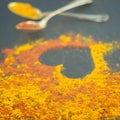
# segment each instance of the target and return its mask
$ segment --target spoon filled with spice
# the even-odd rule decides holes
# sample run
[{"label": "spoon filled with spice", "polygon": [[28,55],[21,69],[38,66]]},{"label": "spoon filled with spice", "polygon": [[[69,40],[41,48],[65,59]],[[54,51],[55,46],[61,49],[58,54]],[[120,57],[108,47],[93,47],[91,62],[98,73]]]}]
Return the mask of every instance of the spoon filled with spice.
[{"label": "spoon filled with spice", "polygon": [[50,19],[55,16],[65,11],[69,10],[73,8],[87,4],[89,4],[93,2],[92,0],[74,0],[74,1],[56,10],[52,12],[42,19],[43,20],[37,21],[25,21],[21,22],[16,25],[16,29],[25,31],[34,32],[41,30],[47,27],[47,24]]},{"label": "spoon filled with spice", "polygon": [[[10,2],[8,5],[8,9],[15,14],[20,16],[26,18],[34,20],[38,20],[42,18],[51,13],[51,11],[43,12],[39,9],[33,6],[29,3],[23,2]],[[69,17],[76,18],[82,20],[92,21],[95,22],[106,22],[109,18],[110,17],[106,14],[85,14],[75,13],[69,12],[65,12],[63,13],[58,14],[60,15]]]}]

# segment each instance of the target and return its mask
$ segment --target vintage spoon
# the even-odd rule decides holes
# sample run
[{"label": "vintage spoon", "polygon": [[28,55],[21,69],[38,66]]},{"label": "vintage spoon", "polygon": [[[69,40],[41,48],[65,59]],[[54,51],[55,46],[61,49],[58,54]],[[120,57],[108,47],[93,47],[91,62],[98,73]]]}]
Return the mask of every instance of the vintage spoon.
[{"label": "vintage spoon", "polygon": [[92,0],[74,0],[74,1],[56,10],[47,15],[46,17],[38,22],[36,21],[26,21],[18,23],[16,26],[17,29],[31,32],[35,32],[43,29],[46,28],[47,24],[50,19],[56,15],[57,15],[65,11],[69,10],[73,8],[87,4],[89,4],[93,2]]},{"label": "vintage spoon", "polygon": [[[8,9],[15,14],[20,16],[26,18],[34,20],[38,20],[42,18],[51,13],[51,11],[49,12],[43,12],[39,9],[35,7],[28,3],[16,2],[10,2],[8,5]],[[76,13],[67,12],[63,13],[58,14],[60,15],[70,17],[71,17],[83,20],[87,20],[95,22],[104,22],[108,20],[109,18],[110,17],[106,14],[93,14],[95,15],[89,14],[82,14],[78,13],[80,14]],[[22,12],[21,10],[22,8]]]}]

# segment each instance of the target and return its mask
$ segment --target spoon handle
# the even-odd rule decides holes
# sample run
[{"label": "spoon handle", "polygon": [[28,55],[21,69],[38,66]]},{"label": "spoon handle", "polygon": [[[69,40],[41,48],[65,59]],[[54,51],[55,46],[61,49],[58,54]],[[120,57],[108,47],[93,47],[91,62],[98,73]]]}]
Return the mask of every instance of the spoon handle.
[{"label": "spoon handle", "polygon": [[109,15],[107,14],[84,14],[70,13],[61,13],[60,15],[64,16],[73,17],[78,19],[91,21],[96,22],[104,22],[108,21],[109,17]]},{"label": "spoon handle", "polygon": [[[109,15],[107,14],[87,14],[75,13],[69,12],[65,12],[63,13],[58,14],[60,15],[69,17],[76,18],[81,20],[85,20],[95,22],[105,22],[109,20]],[[51,13],[52,12],[44,12],[43,16],[45,16]]]},{"label": "spoon handle", "polygon": [[46,27],[48,20],[55,16],[56,15],[68,10],[69,10],[73,8],[87,4],[89,4],[93,2],[92,0],[74,0],[74,1],[56,10],[52,12],[41,21],[37,24],[40,24],[40,26],[43,25],[41,26]]}]

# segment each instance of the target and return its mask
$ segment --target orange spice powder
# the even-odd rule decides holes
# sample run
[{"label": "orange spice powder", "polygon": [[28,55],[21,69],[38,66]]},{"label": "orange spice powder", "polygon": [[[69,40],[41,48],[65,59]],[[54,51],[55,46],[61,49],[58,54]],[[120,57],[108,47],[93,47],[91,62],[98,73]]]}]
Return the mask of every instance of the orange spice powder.
[{"label": "orange spice powder", "polygon": [[[113,47],[112,43],[98,43],[94,42],[91,38],[84,37],[80,35],[70,36],[62,35],[58,38],[53,40],[45,41],[37,40],[34,42],[25,44],[25,45],[18,46],[12,49],[2,50],[6,57],[4,61],[0,62],[0,103],[1,101],[0,108],[0,118],[8,120],[9,119],[14,119],[12,120],[21,119],[48,120],[84,120],[91,119],[95,120],[106,119],[114,119],[120,116],[120,101],[119,103],[120,97],[120,72],[110,72],[112,71],[107,64],[104,58],[104,55],[112,51]],[[39,57],[46,52],[50,50],[61,48],[69,48],[72,47],[84,49],[89,48],[91,52],[91,55],[93,59],[94,65],[95,66],[93,70],[83,78],[69,78],[65,76],[61,73],[63,66],[62,64],[57,66],[48,66],[43,64],[39,61]]]}]

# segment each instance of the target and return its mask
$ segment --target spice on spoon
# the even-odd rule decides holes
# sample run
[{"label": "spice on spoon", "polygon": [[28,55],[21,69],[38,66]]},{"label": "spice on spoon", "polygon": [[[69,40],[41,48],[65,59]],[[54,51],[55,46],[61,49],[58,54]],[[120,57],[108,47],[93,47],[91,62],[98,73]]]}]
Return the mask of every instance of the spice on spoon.
[{"label": "spice on spoon", "polygon": [[8,5],[8,9],[14,13],[20,16],[31,19],[39,19],[41,16],[41,11],[34,7],[29,3],[17,2],[10,2]]},{"label": "spice on spoon", "polygon": [[26,21],[28,22],[24,21],[22,22],[21,22],[18,24],[16,26],[17,29],[27,30],[28,32],[28,29],[32,29],[29,31],[36,29],[34,30],[39,30],[40,28],[40,26],[31,21]]}]

